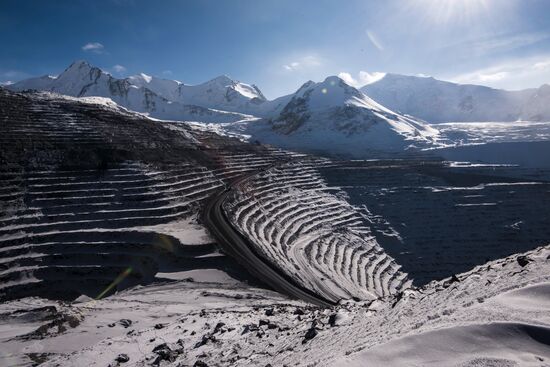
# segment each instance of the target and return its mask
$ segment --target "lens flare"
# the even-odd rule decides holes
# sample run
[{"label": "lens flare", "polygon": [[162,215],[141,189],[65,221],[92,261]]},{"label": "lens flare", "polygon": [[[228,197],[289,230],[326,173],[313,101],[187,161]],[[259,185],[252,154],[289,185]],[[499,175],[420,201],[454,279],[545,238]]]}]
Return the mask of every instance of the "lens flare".
[{"label": "lens flare", "polygon": [[158,241],[155,241],[154,246],[162,249],[168,252],[173,253],[175,252],[175,249],[173,241],[166,235],[159,233],[157,236]]},{"label": "lens flare", "polygon": [[129,267],[123,271],[110,285],[95,298],[95,300],[100,300],[116,286],[132,273],[132,267]]}]

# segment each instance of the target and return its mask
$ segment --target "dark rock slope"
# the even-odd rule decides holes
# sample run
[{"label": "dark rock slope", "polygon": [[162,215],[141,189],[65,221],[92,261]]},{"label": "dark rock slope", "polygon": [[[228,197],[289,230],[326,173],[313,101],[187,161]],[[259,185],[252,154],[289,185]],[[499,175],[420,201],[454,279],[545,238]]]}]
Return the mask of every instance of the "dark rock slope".
[{"label": "dark rock slope", "polygon": [[18,94],[0,88],[0,299],[10,299],[33,295],[62,299],[73,299],[83,294],[93,297],[102,296],[132,285],[152,282],[159,271],[217,268],[240,275],[247,273],[223,256],[203,256],[215,252],[214,244],[183,243],[176,237],[159,232],[151,226],[167,225],[185,230],[186,223],[195,221],[204,201],[240,172],[271,164],[276,161],[281,153],[264,147],[246,144],[210,133],[192,130],[185,125],[158,122],[112,107],[42,94]]}]

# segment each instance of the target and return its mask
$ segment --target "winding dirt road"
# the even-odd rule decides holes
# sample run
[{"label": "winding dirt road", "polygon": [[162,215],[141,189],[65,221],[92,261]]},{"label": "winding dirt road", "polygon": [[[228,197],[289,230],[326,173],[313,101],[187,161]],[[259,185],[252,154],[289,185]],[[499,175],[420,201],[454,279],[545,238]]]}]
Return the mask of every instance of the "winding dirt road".
[{"label": "winding dirt road", "polygon": [[312,291],[299,286],[289,277],[282,273],[274,266],[255,251],[253,245],[238,231],[234,228],[228,219],[223,209],[223,203],[235,186],[241,184],[249,178],[259,173],[258,171],[241,177],[235,181],[228,185],[226,189],[216,194],[206,205],[203,217],[203,222],[226,253],[236,259],[241,265],[245,266],[250,273],[275,290],[295,298],[301,299],[316,305],[324,307],[330,307],[336,303],[323,298]]}]

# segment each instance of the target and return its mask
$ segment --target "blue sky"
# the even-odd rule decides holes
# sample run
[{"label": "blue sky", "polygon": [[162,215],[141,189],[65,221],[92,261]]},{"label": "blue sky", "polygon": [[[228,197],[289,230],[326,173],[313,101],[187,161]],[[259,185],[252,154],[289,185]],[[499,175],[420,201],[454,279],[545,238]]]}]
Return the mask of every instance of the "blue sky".
[{"label": "blue sky", "polygon": [[382,72],[424,75],[465,83],[474,83],[509,89],[533,87],[550,82],[550,0],[295,0],[201,0],[194,1],[86,0],[61,0],[51,1],[1,0],[0,5],[0,82],[16,81],[31,76],[59,73],[74,60],[84,59],[119,77],[142,72],[194,84],[225,74],[242,81],[257,84],[269,99],[294,91],[308,79],[319,81],[330,75],[339,75],[350,83],[361,85],[380,77]]}]

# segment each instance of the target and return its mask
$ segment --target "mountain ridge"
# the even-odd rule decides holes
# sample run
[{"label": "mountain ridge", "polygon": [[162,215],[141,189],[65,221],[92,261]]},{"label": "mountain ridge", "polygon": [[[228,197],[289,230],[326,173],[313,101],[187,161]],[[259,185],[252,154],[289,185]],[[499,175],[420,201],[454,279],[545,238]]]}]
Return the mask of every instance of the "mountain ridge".
[{"label": "mountain ridge", "polygon": [[243,126],[239,122],[234,126],[228,126],[229,131],[233,128],[257,141],[296,150],[346,156],[361,157],[369,156],[375,152],[399,152],[431,144],[439,132],[422,121],[396,113],[379,104],[337,76],[329,76],[322,83],[307,82],[298,89],[276,115]]},{"label": "mountain ridge", "polygon": [[538,88],[532,88],[516,91],[510,91],[472,84],[460,84],[436,79],[432,77],[421,77],[388,73],[381,79],[375,82],[364,86],[359,89],[381,104],[393,110],[420,118],[431,123],[454,122],[514,121],[520,120],[535,121],[550,120],[550,108],[545,106],[550,99],[543,91],[549,86],[545,84]]},{"label": "mountain ridge", "polygon": [[[48,75],[24,80],[4,87],[14,91],[22,91],[28,89],[54,92],[76,97],[91,96],[107,97],[123,107],[160,119],[183,120],[211,123],[216,122],[226,123],[250,119],[254,116],[266,119],[276,119],[296,94],[316,84],[312,80],[305,83],[295,92],[269,101],[256,85],[239,82],[226,75],[221,75],[197,85],[191,85],[175,80],[160,78],[142,73],[119,79],[81,59],[74,62],[58,76],[54,77]],[[357,89],[373,103],[402,115],[414,117],[431,123],[503,121],[508,122],[521,120],[532,121],[550,121],[550,85],[544,83],[541,87],[515,91],[509,91],[471,84],[459,84],[432,78],[388,73],[382,79]],[[332,82],[339,83],[336,79],[332,78]]]},{"label": "mountain ridge", "polygon": [[184,120],[204,122],[231,122],[250,118],[251,116],[234,112],[223,111],[190,104],[185,104],[170,100],[148,88],[148,83],[153,82],[152,78],[148,81],[142,75],[141,85],[132,84],[137,80],[129,78],[119,79],[97,67],[92,66],[88,62],[80,60],[74,62],[57,77],[46,76],[28,79],[5,87],[13,91],[36,90],[57,93],[74,97],[83,97],[94,96],[110,98],[116,103],[124,107],[137,112],[144,113],[152,117],[169,120]]}]

